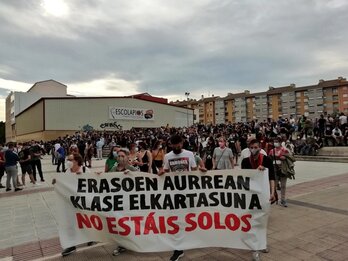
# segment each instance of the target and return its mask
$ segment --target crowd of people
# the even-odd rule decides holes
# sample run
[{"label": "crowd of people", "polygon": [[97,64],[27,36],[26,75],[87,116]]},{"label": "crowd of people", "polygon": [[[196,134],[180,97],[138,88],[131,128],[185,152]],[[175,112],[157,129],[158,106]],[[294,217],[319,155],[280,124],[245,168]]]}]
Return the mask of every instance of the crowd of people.
[{"label": "crowd of people", "polygon": [[[73,135],[68,135],[52,141],[42,142],[12,143],[0,147],[0,188],[5,188],[7,192],[12,190],[11,183],[15,192],[26,186],[26,173],[34,187],[38,185],[37,172],[41,182],[45,182],[41,164],[42,156],[46,154],[51,155],[53,165],[56,165],[56,172],[81,173],[94,167],[92,160],[103,160],[103,151],[107,151],[108,155],[105,164],[104,172],[140,171],[145,173],[161,175],[167,172],[188,171],[198,170],[204,172],[211,170],[232,169],[236,166],[246,169],[269,169],[270,193],[270,201],[287,208],[286,195],[286,180],[294,177],[294,154],[313,155],[323,146],[340,146],[347,145],[348,129],[347,118],[343,113],[336,117],[322,115],[319,119],[313,120],[303,116],[296,120],[292,118],[280,118],[276,121],[269,120],[262,122],[254,121],[242,123],[211,125],[196,124],[189,127],[178,128],[166,127],[146,129],[142,128],[134,128],[130,130],[114,132],[108,131],[99,131],[77,132]],[[171,260],[177,260],[183,255],[183,251],[175,250]],[[67,255],[75,251],[75,247],[63,250],[63,255]],[[114,250],[114,256],[126,250],[121,246]],[[6,171],[7,177],[6,186],[2,185],[1,180]],[[20,183],[17,167],[18,162],[21,168],[22,178]],[[188,162],[172,161],[179,158],[186,158]],[[254,252],[254,259],[258,261],[259,253]],[[281,192],[279,201],[277,190]]]}]

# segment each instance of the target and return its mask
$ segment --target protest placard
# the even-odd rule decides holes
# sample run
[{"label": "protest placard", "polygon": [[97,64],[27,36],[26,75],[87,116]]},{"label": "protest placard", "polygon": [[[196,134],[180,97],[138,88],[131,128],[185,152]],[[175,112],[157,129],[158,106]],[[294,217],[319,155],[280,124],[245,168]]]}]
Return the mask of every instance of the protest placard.
[{"label": "protest placard", "polygon": [[132,172],[125,174],[121,172],[96,174],[92,173],[86,173],[78,175],[58,175],[55,189],[57,196],[57,220],[59,224],[59,234],[62,247],[65,248],[92,241],[108,242],[113,241],[128,249],[139,252],[150,252],[209,247],[222,247],[257,250],[266,248],[266,236],[269,211],[269,184],[267,171],[262,172],[255,170],[218,170],[205,173],[193,172],[169,173],[160,177],[146,173]]}]

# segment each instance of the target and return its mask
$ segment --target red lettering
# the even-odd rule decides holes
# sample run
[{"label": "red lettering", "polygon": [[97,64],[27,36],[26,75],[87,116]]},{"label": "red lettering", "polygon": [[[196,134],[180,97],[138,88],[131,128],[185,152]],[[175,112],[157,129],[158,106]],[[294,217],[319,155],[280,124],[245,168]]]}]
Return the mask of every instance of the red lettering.
[{"label": "red lettering", "polygon": [[216,229],[226,229],[226,226],[222,225],[220,221],[220,214],[219,212],[215,212],[214,215],[215,230]]},{"label": "red lettering", "polygon": [[103,224],[102,221],[100,217],[95,215],[92,215],[90,218],[91,221],[95,229],[100,230],[104,229],[103,228]]},{"label": "red lettering", "polygon": [[[225,223],[228,228],[233,231],[237,230],[240,226],[240,221],[238,217],[236,215],[232,214],[228,214],[225,218]],[[233,219],[233,224],[231,223],[231,219]]]},{"label": "red lettering", "polygon": [[85,225],[85,227],[90,228],[92,227],[90,220],[87,214],[76,213],[76,217],[79,229],[82,229]]},{"label": "red lettering", "polygon": [[124,229],[124,231],[119,231],[119,234],[123,236],[128,236],[130,234],[131,230],[131,228],[124,222],[129,221],[129,217],[123,217],[118,220],[118,224],[120,228]]},{"label": "red lettering", "polygon": [[154,212],[151,212],[147,217],[145,223],[144,233],[142,234],[146,235],[150,233],[150,230],[152,230],[154,234],[158,234],[159,232],[158,228],[156,227],[156,223],[154,217]]},{"label": "red lettering", "polygon": [[252,215],[250,214],[245,214],[247,215],[243,215],[241,218],[242,222],[247,226],[241,228],[241,229],[243,232],[247,232],[250,231],[251,227],[251,225],[249,219],[253,218],[252,217]]},{"label": "red lettering", "polygon": [[159,219],[159,226],[160,232],[161,234],[166,233],[166,229],[165,218],[164,216],[160,216]]},{"label": "red lettering", "polygon": [[135,235],[139,235],[141,234],[141,230],[140,230],[141,228],[140,221],[144,220],[143,219],[143,217],[135,216],[136,217],[131,217],[131,219],[134,223]]},{"label": "red lettering", "polygon": [[116,224],[113,223],[117,220],[116,219],[115,217],[106,217],[107,227],[108,225],[108,231],[113,234],[118,234],[118,231],[113,229],[116,228]]},{"label": "red lettering", "polygon": [[190,225],[190,227],[186,227],[185,230],[186,232],[190,232],[196,229],[197,227],[197,226],[196,222],[192,220],[196,215],[195,213],[190,213],[186,215],[185,220],[188,225]]},{"label": "red lettering", "polygon": [[170,230],[168,230],[168,234],[175,234],[179,232],[179,226],[173,222],[179,219],[178,218],[177,216],[172,216],[168,218],[167,223],[172,229]]},{"label": "red lettering", "polygon": [[207,212],[202,212],[198,217],[198,224],[201,229],[206,230],[210,229],[211,228],[213,223],[212,216]]}]

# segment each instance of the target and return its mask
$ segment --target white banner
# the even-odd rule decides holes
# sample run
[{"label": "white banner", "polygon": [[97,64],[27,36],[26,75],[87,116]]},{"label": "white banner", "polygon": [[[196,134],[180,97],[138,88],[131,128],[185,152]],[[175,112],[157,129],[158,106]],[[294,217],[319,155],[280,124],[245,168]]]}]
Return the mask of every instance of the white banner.
[{"label": "white banner", "polygon": [[148,121],[150,120],[154,120],[154,111],[151,109],[130,108],[129,108],[109,106],[109,119],[113,119],[132,120],[144,120]]},{"label": "white banner", "polygon": [[160,177],[138,172],[133,172],[126,175],[120,172],[98,174],[88,173],[77,175],[58,175],[55,187],[57,198],[57,217],[61,246],[65,248],[92,241],[106,242],[115,241],[119,245],[131,250],[139,252],[153,252],[190,249],[208,247],[221,247],[258,250],[266,248],[267,225],[270,205],[269,200],[269,190],[268,173],[254,170],[218,170],[206,173],[194,172],[169,173]]}]

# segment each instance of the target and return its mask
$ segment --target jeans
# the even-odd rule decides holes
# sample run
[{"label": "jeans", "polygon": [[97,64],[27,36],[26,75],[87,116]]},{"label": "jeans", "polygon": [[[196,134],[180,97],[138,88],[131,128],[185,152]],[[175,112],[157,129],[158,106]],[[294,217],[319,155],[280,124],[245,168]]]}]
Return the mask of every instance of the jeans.
[{"label": "jeans", "polygon": [[282,201],[286,200],[286,190],[287,178],[288,177],[284,176],[279,177],[277,174],[276,177],[276,185],[278,181],[280,181],[281,193],[281,199]]},{"label": "jeans", "polygon": [[98,147],[97,152],[97,157],[100,161],[102,158],[102,148],[99,149]]},{"label": "jeans", "polygon": [[12,178],[12,182],[14,189],[17,188],[17,180],[18,170],[17,166],[8,166],[7,168],[6,166],[7,179],[6,184],[6,188],[9,189],[11,185],[11,180]]},{"label": "jeans", "polygon": [[66,171],[65,170],[65,158],[62,158],[58,159],[58,162],[56,171],[59,172],[60,171],[60,167],[62,164],[62,172]]}]

